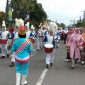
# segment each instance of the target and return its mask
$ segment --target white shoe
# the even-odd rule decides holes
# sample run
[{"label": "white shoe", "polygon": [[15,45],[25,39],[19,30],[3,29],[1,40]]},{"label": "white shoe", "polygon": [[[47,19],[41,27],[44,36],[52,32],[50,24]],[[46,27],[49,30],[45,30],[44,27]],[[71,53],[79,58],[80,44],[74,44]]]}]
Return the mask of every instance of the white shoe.
[{"label": "white shoe", "polygon": [[83,61],[81,63],[83,66],[85,62]]},{"label": "white shoe", "polygon": [[67,59],[64,61],[68,62],[70,60]]},{"label": "white shoe", "polygon": [[27,79],[27,75],[22,75],[21,84],[22,85],[26,85],[27,84],[26,77]]},{"label": "white shoe", "polygon": [[76,64],[73,66],[77,67],[79,65]]},{"label": "white shoe", "polygon": [[29,82],[25,81],[24,84],[25,85]]},{"label": "white shoe", "polygon": [[74,69],[74,65],[71,65],[71,68]]}]

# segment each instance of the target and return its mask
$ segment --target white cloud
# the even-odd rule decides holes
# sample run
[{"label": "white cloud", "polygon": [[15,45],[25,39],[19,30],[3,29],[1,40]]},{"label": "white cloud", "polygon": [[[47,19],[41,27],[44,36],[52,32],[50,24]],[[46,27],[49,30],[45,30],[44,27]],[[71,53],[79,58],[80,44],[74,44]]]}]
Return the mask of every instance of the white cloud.
[{"label": "white cloud", "polygon": [[70,19],[78,19],[80,15],[81,16],[83,14],[83,10],[85,10],[85,6],[84,3],[85,5],[85,0],[38,0],[39,3],[42,3],[43,7],[47,13],[50,19],[56,20],[56,19],[60,22],[69,23]]},{"label": "white cloud", "polygon": [[6,5],[6,1],[8,0],[0,0],[0,11],[5,11]]},{"label": "white cloud", "polygon": [[[84,10],[85,10],[85,0],[36,0],[40,3],[42,3],[43,7],[47,14],[50,19],[59,21],[60,22],[68,23],[70,19],[78,19],[78,17],[82,15]],[[0,0],[0,12],[1,10],[5,11],[6,3],[7,0]]]}]

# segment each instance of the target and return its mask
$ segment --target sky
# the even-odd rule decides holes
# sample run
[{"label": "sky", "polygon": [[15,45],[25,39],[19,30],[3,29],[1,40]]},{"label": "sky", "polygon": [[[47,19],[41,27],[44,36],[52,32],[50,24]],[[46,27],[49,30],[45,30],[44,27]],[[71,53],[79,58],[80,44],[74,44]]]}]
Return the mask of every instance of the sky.
[{"label": "sky", "polygon": [[[41,3],[43,7],[47,14],[49,20],[50,19],[54,21],[56,21],[60,23],[65,23],[67,25],[74,23],[75,20],[75,22],[79,19],[80,15],[82,17],[83,16],[83,12],[85,9],[85,0],[37,0],[39,4],[40,3]],[[1,10],[5,11],[6,4],[6,0],[0,0],[0,12]]]}]

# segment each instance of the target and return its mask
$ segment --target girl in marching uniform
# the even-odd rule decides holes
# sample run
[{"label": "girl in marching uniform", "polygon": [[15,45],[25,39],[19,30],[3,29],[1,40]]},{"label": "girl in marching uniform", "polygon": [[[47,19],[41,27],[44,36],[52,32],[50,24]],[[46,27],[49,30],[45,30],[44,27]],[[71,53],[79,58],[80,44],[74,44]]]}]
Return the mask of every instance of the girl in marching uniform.
[{"label": "girl in marching uniform", "polygon": [[[16,85],[23,85],[27,84],[26,78],[27,78],[29,68],[29,64],[30,58],[29,53],[31,53],[33,49],[32,46],[32,45],[28,38],[26,38],[26,33],[25,32],[26,30],[24,26],[20,26],[19,29],[19,33],[18,31],[19,38],[18,38],[15,40],[14,40],[10,53],[11,55],[14,51],[15,53],[15,58],[16,72]],[[21,84],[20,82],[21,80]]]}]

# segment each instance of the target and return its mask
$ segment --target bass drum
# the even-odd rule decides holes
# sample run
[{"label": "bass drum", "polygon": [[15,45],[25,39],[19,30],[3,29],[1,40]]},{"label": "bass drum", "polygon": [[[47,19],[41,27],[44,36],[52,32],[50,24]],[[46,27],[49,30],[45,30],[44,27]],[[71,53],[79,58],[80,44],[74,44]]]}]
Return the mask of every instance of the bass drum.
[{"label": "bass drum", "polygon": [[48,43],[44,45],[44,49],[45,53],[52,53],[53,51],[53,45],[52,44],[48,44]]}]

